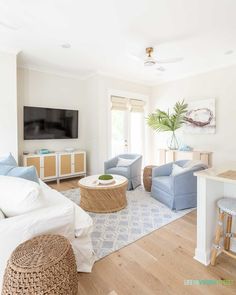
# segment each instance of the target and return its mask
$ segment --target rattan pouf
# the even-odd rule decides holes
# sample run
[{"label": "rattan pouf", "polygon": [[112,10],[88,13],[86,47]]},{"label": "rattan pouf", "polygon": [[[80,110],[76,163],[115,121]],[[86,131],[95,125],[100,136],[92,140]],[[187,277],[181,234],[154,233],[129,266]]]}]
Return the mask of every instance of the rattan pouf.
[{"label": "rattan pouf", "polygon": [[75,258],[71,245],[67,239],[59,235],[41,235],[25,242],[19,245],[13,252],[9,260],[5,271],[4,278],[2,295],[53,295],[77,295],[78,289],[77,274]]}]

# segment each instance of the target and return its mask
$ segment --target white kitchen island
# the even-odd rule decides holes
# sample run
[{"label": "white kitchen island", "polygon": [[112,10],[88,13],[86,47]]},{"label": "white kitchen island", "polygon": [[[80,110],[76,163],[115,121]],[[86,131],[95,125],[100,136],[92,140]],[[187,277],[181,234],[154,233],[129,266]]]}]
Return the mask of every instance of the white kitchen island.
[{"label": "white kitchen island", "polygon": [[[217,205],[217,200],[223,197],[231,197],[236,198],[236,178],[223,177],[222,174],[226,172],[236,170],[236,169],[218,169],[213,168],[204,170],[194,173],[197,178],[197,243],[195,251],[195,256],[194,258],[203,264],[207,266],[210,262],[210,254],[214,237],[218,214]],[[236,247],[236,238],[231,239],[231,244],[230,248],[235,251]],[[231,173],[226,173],[229,175]]]}]

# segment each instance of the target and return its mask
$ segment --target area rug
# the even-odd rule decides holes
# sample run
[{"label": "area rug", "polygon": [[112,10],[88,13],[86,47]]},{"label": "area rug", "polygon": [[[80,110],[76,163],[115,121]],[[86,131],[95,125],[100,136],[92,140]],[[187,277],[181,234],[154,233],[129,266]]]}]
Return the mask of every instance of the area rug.
[{"label": "area rug", "polygon": [[[118,212],[114,213],[98,214],[89,212],[89,214],[93,220],[94,224],[92,235],[92,243],[98,260],[109,254],[139,239],[157,229],[185,215],[194,209],[189,209],[176,212],[172,211],[167,207],[150,196],[150,193],[146,192],[143,187],[139,187],[133,191],[127,191],[127,196],[128,206],[124,209]],[[62,192],[64,195],[77,204],[80,202],[80,193],[79,189],[73,189]]]}]

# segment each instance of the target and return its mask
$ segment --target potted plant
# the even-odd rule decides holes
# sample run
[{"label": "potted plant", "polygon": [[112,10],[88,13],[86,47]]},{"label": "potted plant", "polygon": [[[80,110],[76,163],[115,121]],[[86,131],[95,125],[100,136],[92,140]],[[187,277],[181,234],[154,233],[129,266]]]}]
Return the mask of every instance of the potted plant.
[{"label": "potted plant", "polygon": [[105,175],[100,175],[98,178],[99,183],[102,184],[111,184],[114,180],[113,176],[109,174],[103,174]]},{"label": "potted plant", "polygon": [[185,121],[185,113],[186,115],[188,105],[186,104],[184,100],[180,102],[177,102],[175,105],[172,113],[170,113],[169,108],[167,112],[159,110],[158,108],[154,113],[149,114],[148,118],[147,119],[147,123],[151,128],[157,132],[163,132],[170,131],[172,132],[172,136],[170,141],[168,145],[168,149],[175,150],[179,148],[178,142],[176,137],[175,132],[177,129],[181,128]]}]

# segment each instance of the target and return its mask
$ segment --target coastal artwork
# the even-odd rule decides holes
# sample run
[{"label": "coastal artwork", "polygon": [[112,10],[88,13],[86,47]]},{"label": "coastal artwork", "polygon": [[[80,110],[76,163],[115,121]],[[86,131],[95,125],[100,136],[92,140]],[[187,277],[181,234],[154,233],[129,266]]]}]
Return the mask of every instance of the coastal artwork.
[{"label": "coastal artwork", "polygon": [[184,128],[184,132],[186,133],[197,134],[214,134],[216,130],[215,106],[215,99],[204,99],[206,100],[189,101],[188,104],[188,111],[186,114],[186,122]]}]

